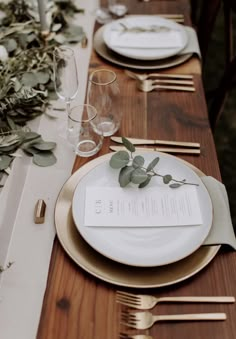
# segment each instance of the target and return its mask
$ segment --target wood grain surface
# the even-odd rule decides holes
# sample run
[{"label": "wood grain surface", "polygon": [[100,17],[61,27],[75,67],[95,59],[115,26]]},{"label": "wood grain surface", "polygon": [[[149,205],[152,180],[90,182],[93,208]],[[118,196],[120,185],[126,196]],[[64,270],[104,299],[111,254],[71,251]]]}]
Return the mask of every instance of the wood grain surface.
[{"label": "wood grain surface", "polygon": [[[182,72],[194,74],[196,93],[156,91],[147,94],[137,90],[134,80],[130,79],[124,74],[123,69],[110,64],[103,60],[93,52],[91,56],[90,70],[102,67],[107,67],[114,70],[117,74],[121,90],[121,97],[124,113],[122,123],[117,135],[154,139],[166,139],[197,142],[201,144],[201,156],[186,155],[181,157],[200,169],[206,174],[221,179],[214,142],[209,124],[204,92],[200,71],[200,62],[194,58],[181,66],[171,69],[171,72]],[[124,330],[119,324],[121,307],[115,301],[116,286],[104,282],[87,273],[73,262],[66,253],[56,237],[53,249],[47,285],[38,332],[37,339],[114,339],[118,338],[119,331]],[[172,339],[211,339],[234,339],[236,335],[236,327],[235,320],[236,312],[234,304],[160,304],[154,308],[153,312],[157,314],[168,314],[208,312],[227,312],[227,320],[218,322],[185,322],[159,323],[150,329],[139,333],[151,334],[153,338]],[[236,254],[224,247],[208,266],[197,274],[183,282],[167,287],[159,289],[138,290],[125,288],[119,288],[127,291],[147,293],[161,296],[176,295],[188,296],[209,295],[236,295]],[[137,0],[128,0],[130,13],[144,13],[148,14],[161,13],[181,13],[185,14],[186,24],[190,24],[190,8],[187,0],[175,1],[154,0],[145,3]],[[77,157],[74,166],[73,171],[92,159],[109,151],[110,139],[106,138],[101,151],[94,158],[84,159]]]}]

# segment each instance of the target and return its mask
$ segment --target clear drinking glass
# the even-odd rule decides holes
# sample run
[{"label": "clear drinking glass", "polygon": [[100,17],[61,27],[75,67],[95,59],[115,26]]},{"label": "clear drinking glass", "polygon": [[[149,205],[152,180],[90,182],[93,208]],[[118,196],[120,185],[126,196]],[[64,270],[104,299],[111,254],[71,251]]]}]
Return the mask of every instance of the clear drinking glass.
[{"label": "clear drinking glass", "polygon": [[97,153],[101,149],[103,141],[103,135],[101,130],[99,130],[100,119],[97,113],[96,108],[90,105],[86,104],[82,104],[71,108],[68,117],[68,122],[67,139],[71,143],[76,154],[82,157],[88,157],[93,155]]},{"label": "clear drinking glass", "polygon": [[70,105],[71,101],[75,98],[78,92],[79,84],[78,79],[78,75],[75,57],[74,52],[71,48],[65,46],[61,46],[55,48],[53,56],[54,81],[55,90],[59,98],[66,102],[66,110],[69,115]]},{"label": "clear drinking glass", "polygon": [[128,9],[125,0],[108,0],[108,5],[109,11],[113,14],[118,17],[122,17],[123,16],[127,13]]},{"label": "clear drinking glass", "polygon": [[106,69],[100,69],[94,71],[90,74],[88,84],[87,99],[87,103],[93,106],[97,109],[100,119],[99,126],[99,130],[102,130],[104,136],[108,136],[112,135],[119,129],[122,116],[122,113],[120,105],[120,91],[118,86],[116,73],[110,70]]}]

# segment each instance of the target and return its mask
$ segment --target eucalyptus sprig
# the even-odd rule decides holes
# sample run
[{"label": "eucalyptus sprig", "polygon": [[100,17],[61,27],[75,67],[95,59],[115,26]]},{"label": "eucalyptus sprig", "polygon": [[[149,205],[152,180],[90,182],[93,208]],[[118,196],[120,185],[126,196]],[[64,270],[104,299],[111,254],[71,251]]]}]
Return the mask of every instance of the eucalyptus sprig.
[{"label": "eucalyptus sprig", "polygon": [[122,21],[121,23],[119,23],[122,27],[122,32],[137,33],[142,33],[146,32],[150,33],[167,32],[171,30],[169,27],[157,25],[152,25],[148,27],[136,26],[130,27],[126,26]]},{"label": "eucalyptus sprig", "polygon": [[159,162],[161,158],[157,157],[152,160],[147,167],[144,167],[145,160],[143,156],[139,155],[134,156],[133,154],[135,151],[135,147],[129,140],[124,137],[122,137],[123,144],[128,151],[123,150],[119,151],[112,155],[109,164],[114,169],[120,169],[119,176],[119,183],[121,187],[125,187],[130,183],[137,184],[139,188],[143,188],[148,185],[153,177],[162,177],[163,183],[169,185],[170,188],[178,188],[184,185],[193,185],[198,186],[198,184],[192,183],[187,182],[185,179],[181,180],[174,179],[171,174],[162,175],[162,174],[156,172],[154,169]]},{"label": "eucalyptus sprig", "polygon": [[9,262],[6,267],[2,267],[4,266],[0,265],[0,274],[8,269],[12,266],[13,262]]}]

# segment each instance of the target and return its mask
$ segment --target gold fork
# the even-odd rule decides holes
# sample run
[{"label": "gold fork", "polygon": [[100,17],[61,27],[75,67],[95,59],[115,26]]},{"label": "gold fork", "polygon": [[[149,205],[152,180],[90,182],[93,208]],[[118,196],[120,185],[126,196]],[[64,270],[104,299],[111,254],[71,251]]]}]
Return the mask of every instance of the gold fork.
[{"label": "gold fork", "polygon": [[142,310],[145,309],[152,309],[157,303],[162,302],[192,302],[215,303],[235,303],[235,298],[231,296],[182,296],[160,297],[159,298],[149,295],[137,295],[121,291],[117,291],[116,296],[116,300],[117,302],[127,306]]},{"label": "gold fork", "polygon": [[139,335],[135,335],[124,333],[120,333],[119,338],[122,339],[151,339],[154,337],[147,335],[143,334]]},{"label": "gold fork", "polygon": [[155,322],[162,321],[189,321],[216,320],[214,321],[221,320],[226,320],[226,313],[208,313],[186,314],[182,314],[160,315],[154,315],[150,312],[147,311],[143,312],[131,313],[123,311],[121,314],[121,324],[125,325],[129,327],[142,330],[147,329],[153,326]]},{"label": "gold fork", "polygon": [[160,78],[185,79],[193,79],[193,75],[185,74],[178,74],[154,73],[142,73],[144,74],[136,73],[135,72],[128,70],[124,70],[125,74],[129,76],[130,78],[142,81],[151,78],[156,78],[156,77]]},{"label": "gold fork", "polygon": [[154,80],[149,79],[141,81],[143,84],[148,86],[149,85],[162,84],[168,84],[185,85],[190,85],[194,86],[194,84],[193,80],[189,80],[175,79],[156,79]]}]

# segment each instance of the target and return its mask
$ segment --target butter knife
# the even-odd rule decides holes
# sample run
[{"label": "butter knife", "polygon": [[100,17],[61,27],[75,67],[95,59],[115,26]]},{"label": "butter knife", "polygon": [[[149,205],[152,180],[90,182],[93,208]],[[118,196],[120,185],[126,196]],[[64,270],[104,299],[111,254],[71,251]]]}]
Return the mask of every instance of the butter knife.
[{"label": "butter knife", "polygon": [[[169,153],[175,153],[192,154],[200,154],[200,149],[181,148],[162,147],[159,148],[155,147],[154,148],[136,147],[136,151],[141,151],[139,152],[146,151],[153,151]],[[109,148],[111,149],[109,150],[115,151],[128,150],[123,146],[112,146],[112,144]]]},{"label": "butter knife", "polygon": [[[165,140],[152,140],[148,139],[130,138],[126,138],[134,145],[157,145],[155,144],[165,145],[178,146],[187,147],[200,148],[200,144],[199,143],[191,142],[173,141]],[[111,136],[111,140],[118,143],[122,143],[122,138],[120,137]]]}]

